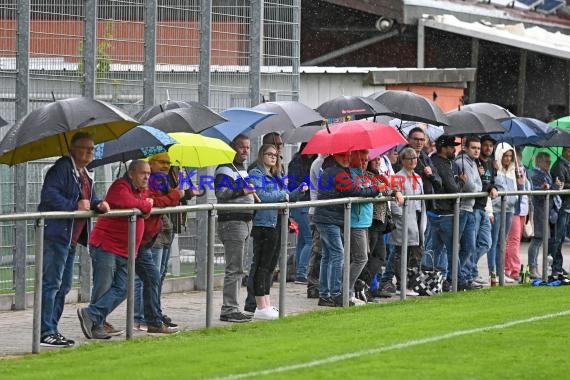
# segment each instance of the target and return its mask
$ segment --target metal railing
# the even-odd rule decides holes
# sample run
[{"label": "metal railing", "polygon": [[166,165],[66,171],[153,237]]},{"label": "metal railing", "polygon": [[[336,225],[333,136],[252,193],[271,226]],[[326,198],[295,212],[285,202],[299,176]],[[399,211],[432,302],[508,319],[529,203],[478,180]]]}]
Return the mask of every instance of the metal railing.
[{"label": "metal railing", "polygon": [[[208,218],[206,276],[206,327],[211,327],[213,318],[214,250],[217,210],[229,211],[273,209],[284,210],[281,214],[281,241],[279,267],[280,274],[279,316],[284,317],[286,309],[285,290],[286,284],[288,224],[289,210],[295,208],[328,206],[333,205],[344,205],[344,258],[342,300],[343,308],[349,305],[349,280],[351,212],[351,204],[389,201],[392,198],[381,197],[377,198],[346,198],[290,203],[266,203],[249,205],[231,204],[216,204],[212,203],[196,205],[156,208],[151,211],[153,215],[179,212],[208,211]],[[33,220],[36,232],[35,259],[35,274],[32,353],[38,353],[40,346],[42,275],[44,230],[45,220],[67,218],[120,217],[128,217],[129,229],[128,259],[127,326],[126,338],[130,340],[133,336],[135,261],[136,256],[135,247],[136,217],[142,214],[138,209],[131,210],[114,210],[104,215],[86,211],[66,212],[43,212],[8,214],[0,215],[0,222]],[[488,197],[487,192],[474,193],[446,194],[407,196],[403,208],[403,225],[406,225],[406,214],[407,200],[455,199],[454,213],[453,246],[451,269],[452,277],[452,291],[457,291],[457,286],[459,255],[459,207],[461,199]],[[505,237],[506,195],[521,195],[545,196],[544,210],[547,217],[549,213],[550,196],[555,194],[570,195],[570,190],[557,191],[550,190],[546,191],[531,191],[499,192],[498,195],[501,199],[501,215],[499,261],[499,283],[502,287],[505,282],[504,271],[506,235]],[[402,254],[400,272],[400,300],[406,300],[408,231],[405,227],[403,234]],[[543,278],[547,275],[547,266],[549,224],[543,223]]]}]

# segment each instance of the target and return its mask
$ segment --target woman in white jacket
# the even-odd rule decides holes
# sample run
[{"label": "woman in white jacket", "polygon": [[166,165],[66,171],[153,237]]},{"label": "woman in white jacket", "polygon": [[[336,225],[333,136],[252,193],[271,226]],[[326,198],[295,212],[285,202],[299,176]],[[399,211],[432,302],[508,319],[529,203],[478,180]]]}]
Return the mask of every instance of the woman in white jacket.
[{"label": "woman in white jacket", "polygon": [[[517,178],[514,151],[513,147],[507,143],[499,143],[495,149],[495,166],[497,170],[495,178],[495,186],[498,191],[516,191],[519,187],[521,190],[524,183],[524,177]],[[500,236],[501,216],[501,196],[492,200],[494,219],[492,229],[492,242],[491,247],[488,253],[488,264],[490,275],[491,284],[497,283],[496,269],[499,265],[500,259],[498,252],[498,244]],[[506,197],[505,239],[508,236],[511,226],[515,205],[518,197],[514,195],[510,195]]]}]

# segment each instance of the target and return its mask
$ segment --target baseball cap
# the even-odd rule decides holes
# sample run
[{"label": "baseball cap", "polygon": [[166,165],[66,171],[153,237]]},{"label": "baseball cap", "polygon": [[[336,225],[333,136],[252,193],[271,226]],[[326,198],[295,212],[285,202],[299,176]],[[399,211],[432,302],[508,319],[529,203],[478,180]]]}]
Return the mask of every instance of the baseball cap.
[{"label": "baseball cap", "polygon": [[443,135],[439,137],[438,137],[435,143],[436,144],[436,148],[448,147],[449,146],[454,147],[460,145],[460,143],[455,141],[455,137],[453,136]]}]

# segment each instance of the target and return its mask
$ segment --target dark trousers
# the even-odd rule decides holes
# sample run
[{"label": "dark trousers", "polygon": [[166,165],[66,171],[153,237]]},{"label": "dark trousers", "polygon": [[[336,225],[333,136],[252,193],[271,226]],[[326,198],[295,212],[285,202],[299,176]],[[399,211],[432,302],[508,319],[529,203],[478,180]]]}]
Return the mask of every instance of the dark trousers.
[{"label": "dark trousers", "polygon": [[255,296],[261,296],[269,294],[271,286],[273,282],[273,273],[279,260],[281,239],[280,232],[282,225],[278,222],[275,228],[267,227],[253,227],[251,235],[253,239],[253,256],[247,283],[247,296],[244,309],[250,312],[255,311],[256,307]]},{"label": "dark trousers", "polygon": [[367,263],[360,275],[359,278],[369,286],[371,285],[372,280],[377,273],[381,274],[381,268],[386,266],[386,254],[387,256],[386,245],[384,239],[384,232],[376,226],[376,220],[375,220],[372,227],[369,228],[369,232],[370,252]]}]

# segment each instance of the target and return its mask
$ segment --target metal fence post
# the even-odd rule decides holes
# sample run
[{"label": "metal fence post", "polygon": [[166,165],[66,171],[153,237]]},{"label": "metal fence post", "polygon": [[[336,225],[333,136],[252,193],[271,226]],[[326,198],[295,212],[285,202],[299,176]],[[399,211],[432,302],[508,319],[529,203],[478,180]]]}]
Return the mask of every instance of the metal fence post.
[{"label": "metal fence post", "polygon": [[408,246],[407,209],[408,204],[408,200],[406,199],[402,207],[402,211],[403,235],[401,249],[400,275],[400,300],[406,300],[407,280],[407,266]]},{"label": "metal fence post", "polygon": [[208,211],[208,229],[207,234],[208,240],[207,257],[206,270],[207,274],[206,279],[206,327],[211,327],[213,319],[213,308],[214,276],[215,245],[216,225],[216,211],[214,209]]},{"label": "metal fence post", "polygon": [[542,278],[545,282],[547,280],[548,268],[548,238],[550,234],[549,218],[550,208],[550,195],[546,193],[545,197],[544,212],[545,219],[543,225],[543,229],[542,256],[543,260],[542,261]]},{"label": "metal fence post", "polygon": [[451,270],[452,276],[452,291],[456,292],[458,288],[458,281],[459,259],[460,238],[459,235],[460,213],[460,199],[458,196],[455,201],[454,208],[453,231],[453,242]]},{"label": "metal fence post", "polygon": [[342,296],[342,307],[349,307],[349,291],[350,263],[351,221],[351,203],[350,198],[345,205],[344,212],[344,229],[343,233],[344,237],[344,256],[343,261]]},{"label": "metal fence post", "polygon": [[36,242],[35,253],[35,276],[34,295],[33,318],[33,330],[32,353],[40,353],[41,325],[42,290],[43,268],[43,248],[44,230],[45,222],[43,218],[36,220],[35,233]]},{"label": "metal fence post", "polygon": [[157,12],[157,0],[145,0],[146,6],[145,5],[144,50],[144,61],[143,84],[143,100],[145,108],[150,107],[155,104],[156,63],[156,34]]},{"label": "metal fence post", "polygon": [[[26,116],[28,112],[29,102],[29,51],[30,29],[30,0],[22,0],[17,2],[17,44],[16,65],[17,69],[15,95],[16,93],[15,106],[16,120],[20,120]],[[27,221],[15,221],[13,258],[14,260],[14,280],[15,294],[13,308],[15,310],[24,310],[26,307],[26,267],[27,245]],[[27,211],[27,192],[28,190],[27,181],[28,172],[26,163],[15,165],[14,174],[14,213],[23,213]]]},{"label": "metal fence post", "polygon": [[505,277],[504,272],[505,259],[506,237],[506,196],[502,195],[501,198],[501,214],[499,238],[500,247],[499,252],[499,264],[497,269],[499,278],[499,285],[504,286]]},{"label": "metal fence post", "polygon": [[281,223],[281,228],[280,235],[281,233],[280,260],[280,273],[279,277],[280,281],[279,306],[279,316],[284,318],[285,314],[286,302],[285,303],[286,283],[287,278],[288,244],[288,229],[289,209],[288,208],[281,210],[284,212],[280,215]]},{"label": "metal fence post", "polygon": [[126,337],[129,341],[133,336],[133,331],[134,299],[135,268],[136,250],[136,229],[137,215],[131,215],[127,218],[129,223],[128,230],[128,264],[127,293],[127,303],[126,324],[127,328]]},{"label": "metal fence post", "polygon": [[83,44],[83,65],[84,69],[83,76],[83,86],[82,90],[83,96],[94,99],[96,92],[96,71],[97,33],[97,4],[98,0],[86,0],[85,5],[84,33]]}]

